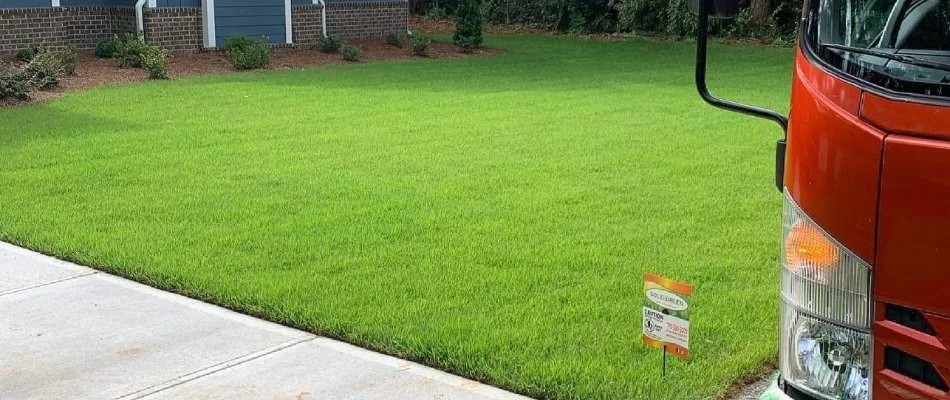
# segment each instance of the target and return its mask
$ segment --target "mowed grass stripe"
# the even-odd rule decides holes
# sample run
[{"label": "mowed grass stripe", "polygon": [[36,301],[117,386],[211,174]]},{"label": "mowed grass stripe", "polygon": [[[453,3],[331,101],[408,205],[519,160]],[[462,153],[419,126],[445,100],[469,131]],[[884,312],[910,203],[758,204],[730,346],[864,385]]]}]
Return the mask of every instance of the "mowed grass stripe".
[{"label": "mowed grass stripe", "polygon": [[[771,124],[712,109],[699,100],[691,83],[693,44],[637,40],[607,41],[531,36],[501,36],[488,38],[488,45],[506,50],[499,56],[344,65],[292,71],[236,74],[101,88],[28,107],[0,109],[0,233],[2,239],[255,315],[421,362],[536,397],[558,399],[710,398],[773,358],[776,350],[778,238],[780,199],[773,186],[774,142],[780,133]],[[666,384],[660,378],[660,353],[640,345],[642,274],[648,271],[695,284],[690,360],[671,360]],[[746,46],[714,46],[710,86],[721,95],[782,109],[787,107],[792,50]]]}]

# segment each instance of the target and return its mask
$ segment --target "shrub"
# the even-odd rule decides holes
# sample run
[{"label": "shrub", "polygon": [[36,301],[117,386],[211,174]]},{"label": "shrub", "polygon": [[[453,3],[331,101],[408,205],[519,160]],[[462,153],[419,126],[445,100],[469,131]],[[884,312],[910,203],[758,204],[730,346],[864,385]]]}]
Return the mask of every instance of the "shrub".
[{"label": "shrub", "polygon": [[335,53],[339,51],[341,47],[342,43],[339,38],[333,35],[328,34],[321,38],[319,43],[322,51],[330,53]]},{"label": "shrub", "polygon": [[238,36],[231,36],[224,39],[225,50],[229,52],[234,51],[239,52],[244,51],[255,44],[256,40],[245,35],[240,35]]},{"label": "shrub", "polygon": [[391,34],[387,36],[386,41],[387,44],[400,48],[404,47],[405,38],[401,35],[393,34]]},{"label": "shrub", "polygon": [[427,38],[423,37],[413,37],[411,40],[411,45],[413,53],[418,56],[425,57],[429,56],[430,49],[430,45],[431,41]]},{"label": "shrub", "polygon": [[12,99],[24,101],[30,99],[29,93],[32,89],[30,82],[17,75],[14,71],[0,71],[0,100]]},{"label": "shrub", "polygon": [[60,51],[55,54],[57,60],[60,66],[62,72],[68,75],[73,75],[75,74],[78,61],[78,55],[77,51],[73,48],[67,48],[67,49]]},{"label": "shrub", "polygon": [[167,68],[169,54],[165,49],[154,45],[150,45],[147,50],[142,55],[142,62],[143,66],[149,73],[149,79],[168,79]]},{"label": "shrub", "polygon": [[31,61],[24,65],[17,71],[12,76],[25,82],[32,88],[39,89],[45,89],[57,86],[59,83],[59,77],[62,71],[62,67],[55,54],[47,51],[43,51],[35,56]]},{"label": "shrub", "polygon": [[[498,24],[514,24],[575,33],[616,32],[649,32],[669,35],[691,37],[695,35],[696,17],[686,9],[689,0],[481,0],[485,21]],[[789,43],[797,38],[798,23],[801,15],[801,1],[779,0],[769,2],[773,7],[771,17],[764,20],[754,21],[749,13],[750,1],[742,0],[741,4],[746,19],[714,20],[709,23],[710,34],[714,36],[735,36],[750,37],[773,43]],[[440,4],[450,13],[456,13],[464,0],[454,1],[443,0]],[[426,8],[433,2],[429,0],[413,1],[415,6]]]},{"label": "shrub", "polygon": [[453,37],[453,42],[457,46],[464,52],[469,52],[479,47],[482,43],[482,27],[483,23],[482,16],[479,6],[479,0],[460,0],[456,10],[456,31]]},{"label": "shrub", "polygon": [[101,40],[96,44],[95,51],[95,56],[101,58],[113,58],[117,50],[120,41],[118,36],[114,36],[106,39]]},{"label": "shrub", "polygon": [[18,60],[24,62],[29,62],[38,54],[46,50],[39,47],[33,47],[25,48],[20,50],[16,52],[15,57]]},{"label": "shrub", "polygon": [[148,45],[136,34],[126,33],[124,41],[115,35],[113,39],[117,45],[114,54],[114,58],[119,66],[123,68],[138,68],[142,66],[142,54],[147,51]]},{"label": "shrub", "polygon": [[52,52],[40,47],[34,49],[32,58],[27,62],[17,67],[0,68],[0,100],[12,99],[23,100],[28,100],[30,92],[37,89],[45,89],[58,86],[61,73],[71,73],[75,71],[76,60],[77,56],[73,49],[57,52]]},{"label": "shrub", "polygon": [[225,39],[225,46],[228,56],[229,61],[235,69],[239,69],[246,70],[263,68],[269,64],[270,50],[269,44],[264,41],[243,36],[233,36]]},{"label": "shrub", "polygon": [[341,52],[343,60],[353,62],[359,61],[360,51],[358,47],[354,45],[350,44],[344,44],[341,48]]},{"label": "shrub", "polygon": [[447,11],[443,8],[437,5],[430,8],[426,13],[426,18],[433,21],[440,21],[446,19],[448,15]]},{"label": "shrub", "polygon": [[587,27],[587,22],[584,15],[576,10],[572,12],[571,11],[570,16],[568,29],[568,33],[578,35],[583,35],[589,33]]}]

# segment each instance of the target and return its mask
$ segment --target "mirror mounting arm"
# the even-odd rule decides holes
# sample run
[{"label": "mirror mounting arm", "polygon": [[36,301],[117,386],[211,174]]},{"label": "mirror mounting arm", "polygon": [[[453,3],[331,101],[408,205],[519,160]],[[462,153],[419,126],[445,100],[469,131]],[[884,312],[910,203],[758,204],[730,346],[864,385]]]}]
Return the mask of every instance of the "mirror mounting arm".
[{"label": "mirror mounting arm", "polygon": [[721,99],[716,97],[709,92],[706,81],[709,9],[711,0],[693,0],[698,2],[698,19],[697,56],[695,76],[696,87],[700,95],[706,102],[715,107],[770,120],[780,125],[783,130],[784,137],[776,142],[775,174],[775,186],[779,192],[784,192],[784,176],[787,142],[788,118],[774,111],[762,108]]},{"label": "mirror mounting arm", "polygon": [[708,35],[709,2],[713,0],[698,0],[698,18],[697,57],[695,76],[696,87],[700,95],[706,102],[715,107],[771,120],[779,124],[787,137],[788,123],[788,118],[774,111],[762,108],[730,101],[718,98],[711,94],[707,87],[706,78]]}]

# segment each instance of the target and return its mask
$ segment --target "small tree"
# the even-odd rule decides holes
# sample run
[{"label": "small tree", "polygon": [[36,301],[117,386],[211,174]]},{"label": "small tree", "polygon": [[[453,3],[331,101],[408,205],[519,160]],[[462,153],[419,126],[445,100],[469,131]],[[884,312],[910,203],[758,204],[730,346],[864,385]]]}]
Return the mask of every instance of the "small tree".
[{"label": "small tree", "polygon": [[453,37],[453,42],[457,46],[464,52],[469,52],[479,47],[483,41],[482,35],[483,19],[480,8],[480,0],[459,0],[456,9],[456,31]]}]

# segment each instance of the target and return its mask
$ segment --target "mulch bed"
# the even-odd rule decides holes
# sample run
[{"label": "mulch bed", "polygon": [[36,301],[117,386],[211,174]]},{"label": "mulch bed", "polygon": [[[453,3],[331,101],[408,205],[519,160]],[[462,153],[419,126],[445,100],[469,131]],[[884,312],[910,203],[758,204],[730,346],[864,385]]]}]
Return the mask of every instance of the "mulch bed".
[{"label": "mulch bed", "polygon": [[[81,54],[75,75],[63,76],[58,87],[52,89],[32,92],[30,103],[58,97],[70,91],[87,89],[106,84],[146,81],[149,74],[143,69],[129,68],[119,68],[113,59],[96,58],[91,52]],[[169,74],[171,79],[215,73],[234,73],[241,72],[232,68],[224,52],[200,52],[196,53],[174,53],[169,63]],[[265,70],[281,70],[316,66],[339,63],[346,63],[339,54],[327,53],[307,48],[280,48],[272,50],[270,64]],[[414,57],[408,44],[403,48],[387,45],[383,38],[351,40],[347,42],[360,47],[360,62],[369,62],[398,59],[408,59]],[[432,42],[430,49],[430,58],[457,58],[478,55],[491,55],[499,52],[493,49],[481,49],[473,53],[463,54],[452,44]],[[24,103],[15,101],[0,101],[0,107]]]}]

